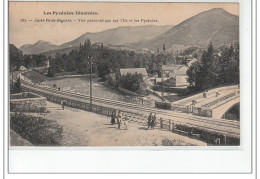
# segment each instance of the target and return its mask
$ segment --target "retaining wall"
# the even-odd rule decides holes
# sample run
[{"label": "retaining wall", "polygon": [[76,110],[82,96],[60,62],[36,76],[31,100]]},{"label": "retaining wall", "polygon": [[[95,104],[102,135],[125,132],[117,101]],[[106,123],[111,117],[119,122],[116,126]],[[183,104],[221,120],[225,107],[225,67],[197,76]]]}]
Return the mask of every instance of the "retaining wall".
[{"label": "retaining wall", "polygon": [[47,112],[47,100],[46,98],[33,93],[23,92],[25,93],[12,94],[10,97],[10,111],[13,112]]}]

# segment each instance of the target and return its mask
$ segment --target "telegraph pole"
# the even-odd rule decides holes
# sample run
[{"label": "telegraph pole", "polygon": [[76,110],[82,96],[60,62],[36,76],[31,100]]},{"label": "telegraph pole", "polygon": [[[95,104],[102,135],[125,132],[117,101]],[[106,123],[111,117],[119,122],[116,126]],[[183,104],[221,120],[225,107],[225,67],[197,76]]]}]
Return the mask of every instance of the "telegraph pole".
[{"label": "telegraph pole", "polygon": [[92,111],[92,67],[93,63],[92,59],[93,59],[92,57],[89,61],[90,69],[90,111]]},{"label": "telegraph pole", "polygon": [[90,68],[90,109],[92,112],[92,62],[93,61],[89,60]]},{"label": "telegraph pole", "polygon": [[162,99],[164,95],[164,90],[163,77],[163,73],[162,64],[161,67],[161,82],[162,86],[161,93]]}]

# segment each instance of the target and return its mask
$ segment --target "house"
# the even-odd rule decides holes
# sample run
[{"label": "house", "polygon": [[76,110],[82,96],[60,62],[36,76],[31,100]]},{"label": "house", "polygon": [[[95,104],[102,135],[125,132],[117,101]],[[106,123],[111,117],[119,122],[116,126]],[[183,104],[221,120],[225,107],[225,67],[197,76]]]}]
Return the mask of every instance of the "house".
[{"label": "house", "polygon": [[163,77],[169,78],[169,74],[171,73],[175,73],[173,72],[177,70],[183,65],[162,65],[162,73]]},{"label": "house", "polygon": [[144,79],[148,77],[148,76],[147,72],[145,68],[122,68],[124,69],[120,69],[120,75],[122,76],[128,74],[126,73],[132,74],[132,75],[136,73],[138,74],[142,74],[142,75]]},{"label": "house", "polygon": [[27,68],[23,66],[20,66],[19,71],[23,71],[27,70]]},{"label": "house", "polygon": [[187,78],[188,78],[187,74],[186,73],[188,69],[189,68],[185,65],[163,65],[162,68],[162,74],[164,78],[169,78],[169,83],[168,85],[172,87],[183,87],[188,86]]},{"label": "house", "polygon": [[189,68],[185,65],[183,65],[171,73],[169,75],[169,85],[174,87],[187,86],[188,86],[187,78],[188,78],[187,74],[186,73],[188,69]]},{"label": "house", "polygon": [[169,74],[169,78],[173,78],[171,77],[175,78],[177,76],[186,76],[186,71],[187,73],[188,67],[185,65],[181,65],[181,66],[170,73]]},{"label": "house", "polygon": [[186,75],[184,76],[176,76],[173,78],[174,77],[169,78],[169,85],[173,87],[187,87],[189,84],[187,81],[188,76]]}]

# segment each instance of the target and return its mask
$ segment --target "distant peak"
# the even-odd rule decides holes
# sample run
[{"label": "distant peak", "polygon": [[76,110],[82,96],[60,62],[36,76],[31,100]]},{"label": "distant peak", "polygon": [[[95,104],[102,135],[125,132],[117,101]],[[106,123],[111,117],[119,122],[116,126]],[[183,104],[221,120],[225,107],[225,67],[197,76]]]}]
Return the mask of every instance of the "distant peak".
[{"label": "distant peak", "polygon": [[56,45],[54,44],[53,43],[42,40],[38,40],[35,44],[32,45],[43,44],[45,44]]},{"label": "distant peak", "polygon": [[214,8],[210,10],[219,11],[226,11],[222,8]]},{"label": "distant peak", "polygon": [[229,13],[227,11],[222,8],[214,8],[212,9],[211,9],[207,12],[222,12]]},{"label": "distant peak", "polygon": [[[42,40],[39,40],[35,43],[46,43],[46,41]],[[47,42],[47,43],[48,43],[49,42]]]}]

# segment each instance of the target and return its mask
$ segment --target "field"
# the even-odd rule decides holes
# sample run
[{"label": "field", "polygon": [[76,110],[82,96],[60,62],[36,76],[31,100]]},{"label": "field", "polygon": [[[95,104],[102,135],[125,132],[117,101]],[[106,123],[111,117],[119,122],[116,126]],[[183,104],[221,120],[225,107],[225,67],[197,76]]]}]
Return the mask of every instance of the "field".
[{"label": "field", "polygon": [[[90,81],[89,76],[83,76],[81,77],[74,77],[64,78],[50,79],[44,82],[50,86],[52,86],[56,83],[57,88],[61,87],[61,90],[69,90],[83,94],[89,95],[90,87]],[[92,96],[108,99],[121,101],[128,102],[132,99],[136,99],[136,97],[132,96],[126,96],[115,89],[113,89],[108,86],[107,86],[106,82],[102,82],[97,78],[92,78]],[[160,100],[159,98],[151,94],[144,98],[143,104],[152,107],[154,107],[154,101],[156,100]],[[138,105],[142,103],[140,97],[136,100],[138,101],[134,100],[133,101],[138,103]]]},{"label": "field", "polygon": [[[44,82],[46,83],[51,86],[53,86],[55,83],[58,89],[59,86],[62,90],[69,90],[83,94],[89,95],[90,87],[90,81],[89,76],[84,76],[80,77],[68,78],[63,78],[51,80]],[[117,91],[106,86],[105,83],[106,82],[102,82],[98,81],[98,78],[92,78],[92,92],[93,96],[98,97],[106,98],[116,100],[123,97],[123,95]]]}]

